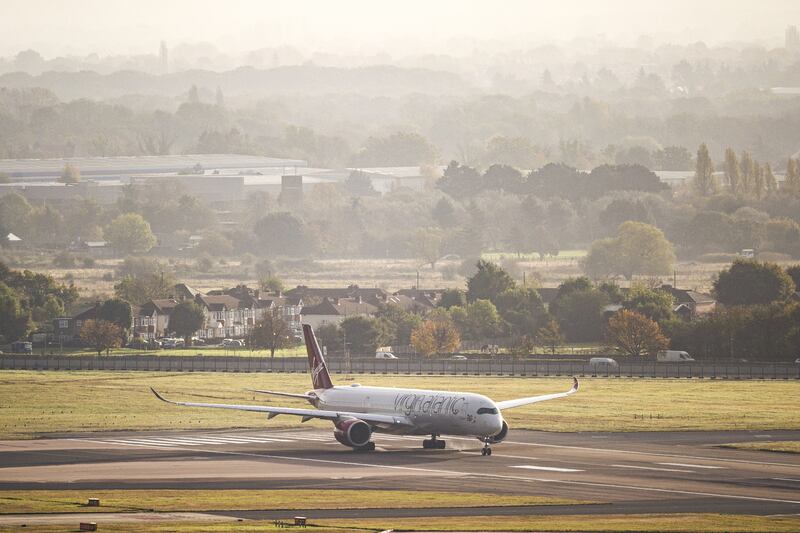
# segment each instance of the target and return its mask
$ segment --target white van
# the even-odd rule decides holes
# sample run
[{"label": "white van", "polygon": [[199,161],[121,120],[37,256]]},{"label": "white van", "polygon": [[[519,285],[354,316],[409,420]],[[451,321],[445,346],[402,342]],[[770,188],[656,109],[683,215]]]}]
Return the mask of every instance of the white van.
[{"label": "white van", "polygon": [[375,353],[375,358],[378,359],[398,359],[393,353],[384,351],[379,351]]},{"label": "white van", "polygon": [[593,367],[606,368],[616,368],[619,366],[616,360],[612,358],[606,357],[594,357],[589,360],[589,364]]},{"label": "white van", "polygon": [[678,363],[685,362],[692,362],[696,361],[685,351],[669,350],[662,350],[657,353],[657,362],[674,362]]}]

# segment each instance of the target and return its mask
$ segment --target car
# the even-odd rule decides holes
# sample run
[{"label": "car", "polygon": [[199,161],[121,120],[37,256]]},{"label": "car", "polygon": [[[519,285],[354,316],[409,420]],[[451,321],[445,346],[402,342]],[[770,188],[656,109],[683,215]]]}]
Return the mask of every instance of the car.
[{"label": "car", "polygon": [[593,367],[606,368],[616,368],[619,366],[616,360],[612,358],[606,357],[594,357],[589,360],[589,364]]},{"label": "car", "polygon": [[181,348],[185,346],[185,340],[181,338],[165,338],[161,340],[161,346],[166,349],[173,348]]},{"label": "car", "polygon": [[223,347],[229,348],[233,348],[244,347],[244,341],[239,339],[223,339],[222,344]]},{"label": "car", "polygon": [[379,351],[375,353],[375,358],[378,359],[399,359],[393,353],[384,351]]},{"label": "car", "polygon": [[454,355],[449,358],[451,360],[456,360],[461,361],[469,359],[466,356],[462,355]]}]

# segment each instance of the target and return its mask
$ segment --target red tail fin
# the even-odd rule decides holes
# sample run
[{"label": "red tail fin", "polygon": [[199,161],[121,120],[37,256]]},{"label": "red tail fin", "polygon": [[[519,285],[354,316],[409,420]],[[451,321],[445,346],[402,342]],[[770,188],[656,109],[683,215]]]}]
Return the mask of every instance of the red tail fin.
[{"label": "red tail fin", "polygon": [[312,379],[313,389],[325,389],[332,388],[333,386],[326,364],[312,328],[310,324],[303,324],[303,330],[309,363],[309,367]]}]

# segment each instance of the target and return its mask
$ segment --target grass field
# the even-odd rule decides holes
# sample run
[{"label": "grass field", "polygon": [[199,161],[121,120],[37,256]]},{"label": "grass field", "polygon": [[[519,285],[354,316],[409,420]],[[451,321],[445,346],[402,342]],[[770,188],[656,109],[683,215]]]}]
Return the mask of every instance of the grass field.
[{"label": "grass field", "polygon": [[800,517],[772,517],[737,515],[701,514],[687,514],[665,515],[647,515],[559,516],[511,516],[477,517],[416,518],[389,520],[336,520],[321,520],[313,522],[321,525],[365,528],[379,531],[391,528],[404,531],[546,531],[682,533],[686,532],[707,533],[774,532],[800,532]]},{"label": "grass field", "polygon": [[[276,262],[276,273],[284,282],[287,288],[302,285],[318,287],[341,287],[354,284],[364,287],[378,287],[390,290],[409,288],[419,283],[422,287],[464,288],[465,278],[459,273],[463,260],[440,260],[432,270],[429,265],[421,266],[418,259],[322,259],[299,262]],[[114,275],[122,259],[98,259],[94,268],[53,268],[50,256],[20,252],[7,257],[10,266],[21,269],[27,268],[54,276],[57,280],[74,283],[83,297],[90,301],[113,293]],[[568,277],[582,275],[580,260],[586,254],[585,250],[564,250],[556,258],[548,257],[542,260],[535,254],[485,253],[483,258],[510,266],[511,273],[521,281],[524,271],[529,281],[548,287],[556,286]],[[234,259],[215,266],[211,272],[201,273],[193,270],[194,258],[162,258],[174,266],[180,280],[202,291],[230,287],[242,283],[255,287],[258,282],[253,266]],[[699,290],[709,290],[716,273],[729,266],[729,262],[709,263],[694,261],[683,261],[676,264],[675,274],[678,287]],[[660,281],[672,283],[673,276],[665,276]]]},{"label": "grass field", "polygon": [[[232,510],[328,509],[349,508],[354,509],[385,508],[390,501],[393,508],[434,508],[477,507],[486,506],[486,495],[479,493],[457,492],[371,490],[310,490],[90,490],[60,491],[52,490],[0,491],[0,514],[94,512],[132,512],[152,510],[158,512]],[[558,498],[493,494],[491,504],[495,506],[578,504],[585,502]],[[98,507],[86,506],[88,498],[98,498],[102,504]]]},{"label": "grass field", "polygon": [[[110,350],[110,355],[137,355],[160,356],[225,356],[248,357],[270,357],[270,351],[265,349],[258,349],[252,350],[246,347],[241,347],[236,349],[213,346],[196,346],[188,348],[162,349],[149,351],[127,348],[116,348]],[[56,347],[49,347],[46,353],[54,355],[95,355],[98,353],[88,348],[66,348],[62,350]],[[306,355],[305,346],[299,346],[275,351],[275,357],[294,357]],[[41,354],[40,349],[34,348],[33,354]]]},{"label": "grass field", "polygon": [[[288,416],[267,421],[263,416],[244,412],[183,408],[158,402],[149,391],[150,385],[171,398],[199,401],[307,406],[303,401],[247,393],[242,389],[251,388],[303,392],[311,386],[308,376],[303,374],[261,374],[112,372],[4,371],[0,376],[0,438],[33,438],[40,434],[135,429],[251,428],[296,426],[300,421]],[[734,429],[747,430],[800,429],[800,417],[796,417],[796,398],[800,396],[800,381],[738,381],[583,379],[580,392],[570,398],[509,410],[504,414],[511,427],[555,431],[640,431]],[[568,378],[381,376],[358,376],[363,385],[444,389],[478,392],[499,400],[566,390],[571,384]],[[328,422],[312,421],[306,424],[329,428]],[[347,384],[340,376],[334,376],[334,383]]]},{"label": "grass field", "polygon": [[[694,514],[652,515],[517,516],[501,517],[480,516],[476,517],[461,517],[335,520],[318,520],[308,517],[313,531],[319,533],[340,533],[348,531],[373,532],[377,533],[389,529],[408,532],[479,531],[525,532],[530,531],[564,532],[631,533],[795,533],[800,530],[800,518],[793,516],[771,516]],[[142,522],[133,523],[98,523],[98,529],[118,532],[155,533],[166,531],[179,533],[220,532],[255,533],[287,530],[267,521],[179,523],[171,522]],[[65,525],[27,527],[40,533],[65,532]],[[287,513],[286,521],[291,521],[291,514]]]},{"label": "grass field", "polygon": [[800,441],[773,441],[771,442],[758,442],[736,443],[723,445],[723,447],[729,448],[761,451],[765,451],[800,454]]}]

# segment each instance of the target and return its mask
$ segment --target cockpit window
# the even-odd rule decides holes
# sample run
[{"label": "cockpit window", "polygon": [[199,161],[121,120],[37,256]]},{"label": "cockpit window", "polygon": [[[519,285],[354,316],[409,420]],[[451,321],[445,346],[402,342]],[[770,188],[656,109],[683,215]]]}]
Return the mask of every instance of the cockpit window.
[{"label": "cockpit window", "polygon": [[498,414],[498,410],[496,408],[482,407],[477,410],[477,414]]}]

